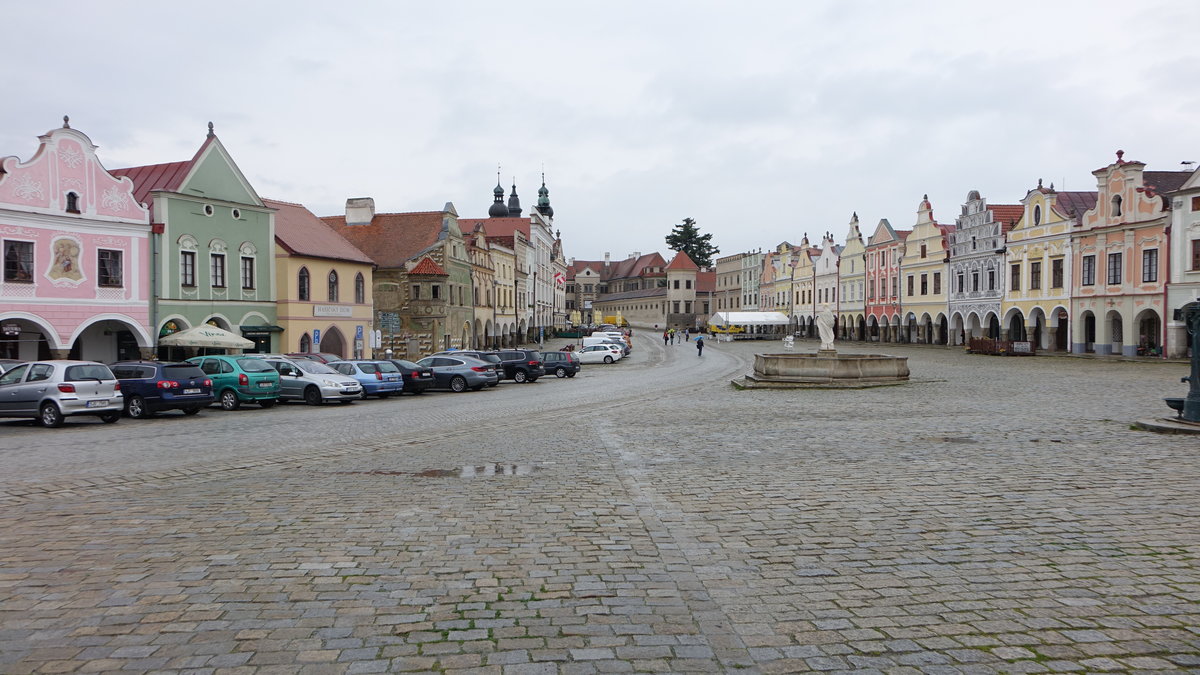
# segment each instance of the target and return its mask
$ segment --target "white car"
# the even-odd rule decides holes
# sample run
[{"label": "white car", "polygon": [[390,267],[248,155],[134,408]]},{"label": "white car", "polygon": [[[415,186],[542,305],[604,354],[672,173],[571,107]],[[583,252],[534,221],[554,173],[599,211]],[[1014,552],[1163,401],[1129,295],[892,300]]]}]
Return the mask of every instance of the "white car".
[{"label": "white car", "polygon": [[582,364],[607,363],[613,363],[623,357],[623,351],[620,346],[613,344],[608,343],[604,344],[589,345],[576,352]]}]

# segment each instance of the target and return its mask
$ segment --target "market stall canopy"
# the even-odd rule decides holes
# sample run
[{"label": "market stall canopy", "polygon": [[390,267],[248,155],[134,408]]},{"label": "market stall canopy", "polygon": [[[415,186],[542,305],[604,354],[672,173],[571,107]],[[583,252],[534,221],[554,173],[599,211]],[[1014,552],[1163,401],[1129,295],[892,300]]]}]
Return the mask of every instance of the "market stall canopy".
[{"label": "market stall canopy", "polygon": [[164,346],[199,347],[237,349],[246,349],[255,347],[254,342],[233,333],[208,324],[185,330],[160,338],[159,345]]},{"label": "market stall canopy", "polygon": [[730,326],[734,325],[745,326],[774,325],[789,325],[789,318],[781,312],[715,312],[708,321],[708,325],[721,326]]}]

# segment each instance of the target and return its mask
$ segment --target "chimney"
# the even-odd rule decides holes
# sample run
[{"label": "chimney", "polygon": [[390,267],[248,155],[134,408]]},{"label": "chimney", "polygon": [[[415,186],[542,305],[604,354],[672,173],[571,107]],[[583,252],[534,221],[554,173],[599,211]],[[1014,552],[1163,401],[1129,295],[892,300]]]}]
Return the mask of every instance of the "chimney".
[{"label": "chimney", "polygon": [[604,257],[604,263],[607,268],[610,264],[610,252],[605,252]]},{"label": "chimney", "polygon": [[348,198],[346,202],[346,225],[365,225],[370,224],[375,214],[375,207],[373,198],[369,197],[364,197],[360,198]]},{"label": "chimney", "polygon": [[634,251],[631,255],[632,258],[639,258],[641,255],[641,253],[637,251]]}]

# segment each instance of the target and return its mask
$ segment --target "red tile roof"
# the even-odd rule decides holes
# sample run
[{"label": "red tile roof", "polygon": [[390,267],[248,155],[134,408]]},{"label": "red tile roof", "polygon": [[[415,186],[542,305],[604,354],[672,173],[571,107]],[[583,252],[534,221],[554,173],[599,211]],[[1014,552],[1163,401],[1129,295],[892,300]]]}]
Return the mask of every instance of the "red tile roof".
[{"label": "red tile roof", "polygon": [[448,273],[429,256],[425,256],[409,273],[412,275],[435,276],[449,276]]},{"label": "red tile roof", "polygon": [[699,268],[690,258],[685,252],[678,251],[671,262],[667,265],[667,269],[682,270],[699,270]]},{"label": "red tile roof", "polygon": [[303,205],[275,200],[263,199],[265,205],[277,209],[275,217],[275,240],[288,252],[295,255],[341,260],[371,264],[373,260],[354,246],[306,208]]},{"label": "red tile roof", "polygon": [[1073,192],[1056,192],[1055,209],[1061,217],[1066,218],[1074,217],[1081,218],[1085,212],[1093,208],[1098,200],[1098,192],[1075,191]]},{"label": "red tile roof", "polygon": [[697,274],[696,289],[698,293],[714,293],[716,288],[716,274],[714,270],[708,271],[699,271]]},{"label": "red tile roof", "polygon": [[444,213],[440,211],[392,213],[375,214],[370,223],[361,225],[346,225],[345,216],[325,216],[322,220],[383,268],[401,268],[409,261],[420,255],[439,241]]},{"label": "red tile roof", "polygon": [[632,257],[611,264],[606,275],[602,268],[601,273],[603,280],[631,278],[644,275],[646,267],[666,267],[666,260],[659,254],[655,252],[636,257]]},{"label": "red tile roof", "polygon": [[1007,233],[1016,222],[1023,216],[1024,210],[1024,206],[1020,204],[1012,205],[994,205],[988,204],[987,209],[992,212],[993,218],[993,222],[997,222],[1001,224],[1001,233]]},{"label": "red tile roof", "polygon": [[117,177],[128,176],[134,184],[133,193],[136,200],[151,207],[150,191],[157,190],[177,191],[199,157],[214,140],[216,136],[209,136],[190,160],[122,168],[109,170],[109,173]]}]

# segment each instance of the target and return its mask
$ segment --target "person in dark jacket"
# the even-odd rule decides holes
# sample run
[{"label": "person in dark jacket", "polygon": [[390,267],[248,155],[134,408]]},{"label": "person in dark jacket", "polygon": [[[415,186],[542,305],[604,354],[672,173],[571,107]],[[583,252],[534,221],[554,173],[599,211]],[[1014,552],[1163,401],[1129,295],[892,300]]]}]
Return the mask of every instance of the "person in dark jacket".
[{"label": "person in dark jacket", "polygon": [[698,356],[702,356],[704,345],[704,341],[702,335],[696,337],[696,345],[698,352]]}]

